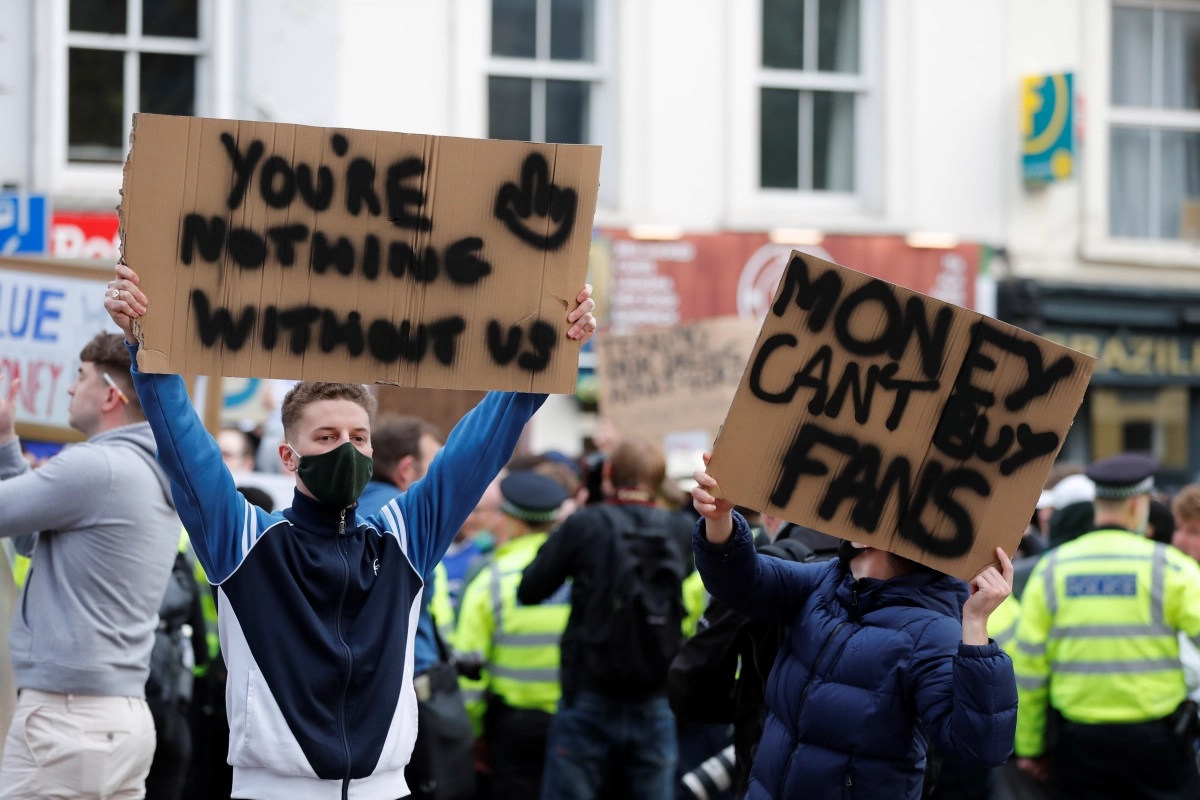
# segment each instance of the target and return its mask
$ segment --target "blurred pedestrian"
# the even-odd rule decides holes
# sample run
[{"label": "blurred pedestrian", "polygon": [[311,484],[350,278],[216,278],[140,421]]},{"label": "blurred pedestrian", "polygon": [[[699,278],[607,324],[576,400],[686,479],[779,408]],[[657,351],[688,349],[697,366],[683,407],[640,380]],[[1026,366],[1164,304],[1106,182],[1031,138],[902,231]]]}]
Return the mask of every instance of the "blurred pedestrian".
[{"label": "blurred pedestrian", "polygon": [[517,588],[523,571],[546,541],[568,493],[556,480],[531,471],[510,472],[500,483],[503,517],[497,527],[494,557],[465,589],[456,631],[455,646],[465,656],[474,656],[483,667],[478,679],[464,678],[462,683],[480,747],[479,760],[489,776],[483,796],[492,800],[525,800],[538,797],[545,760],[547,731],[561,695],[559,677],[560,641],[569,613],[565,592],[533,602],[518,601]]},{"label": "blurred pedestrian", "polygon": [[1016,751],[1022,770],[1038,779],[1052,778],[1058,798],[1200,798],[1200,778],[1194,758],[1194,711],[1187,702],[1177,632],[1200,638],[1200,566],[1177,550],[1144,537],[1157,462],[1150,455],[1129,453],[1094,462],[1086,472],[1095,485],[1095,530],[1048,552],[1035,569],[1022,600],[1014,658],[1021,692]]},{"label": "blurred pedestrian", "polygon": [[70,387],[69,424],[87,437],[87,441],[66,449],[32,472],[15,435],[16,380],[0,399],[0,536],[14,537],[17,551],[33,557],[9,640],[19,698],[0,766],[0,798],[142,797],[155,746],[155,730],[145,694],[159,610],[178,548],[180,528],[165,476],[155,461],[156,444],[130,380],[130,358],[118,334],[98,334],[82,349],[77,376]]},{"label": "blurred pedestrian", "polygon": [[677,746],[675,722],[666,697],[669,665],[682,644],[683,607],[682,582],[692,568],[688,542],[690,526],[684,517],[654,505],[665,474],[665,459],[659,447],[646,440],[626,439],[617,444],[602,470],[611,492],[605,504],[583,507],[562,523],[526,569],[516,597],[524,604],[538,603],[569,585],[571,617],[562,641],[562,699],[551,726],[541,797],[547,800],[592,800],[604,785],[618,797],[663,798],[673,797]]}]

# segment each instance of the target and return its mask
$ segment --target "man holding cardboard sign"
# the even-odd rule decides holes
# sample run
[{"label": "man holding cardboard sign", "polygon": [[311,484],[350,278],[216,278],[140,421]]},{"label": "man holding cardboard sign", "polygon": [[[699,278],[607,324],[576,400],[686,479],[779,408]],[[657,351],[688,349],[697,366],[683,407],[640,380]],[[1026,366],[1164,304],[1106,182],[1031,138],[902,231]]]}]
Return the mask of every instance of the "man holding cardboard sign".
[{"label": "man holding cardboard sign", "polygon": [[[510,456],[524,425],[546,398],[543,394],[491,393],[457,425],[423,479],[366,520],[354,514],[358,498],[371,474],[370,430],[374,404],[361,385],[301,382],[282,404],[286,442],[279,449],[285,470],[297,474],[293,507],[275,515],[252,506],[239,496],[216,443],[195,415],[180,376],[145,374],[139,368],[133,322],[146,312],[148,300],[133,269],[121,264],[105,298],[105,306],[123,332],[134,362],[133,382],[160,447],[160,458],[198,557],[219,594],[221,644],[229,669],[230,760],[234,767],[234,798],[316,798],[353,796],[365,800],[393,800],[408,793],[403,772],[414,745],[417,714],[411,651],[424,578],[439,561],[470,510]],[[579,305],[567,316],[569,337],[584,342],[595,330],[589,285],[575,297]]]},{"label": "man holding cardboard sign", "polygon": [[[121,201],[123,258],[104,303],[136,355],[134,377],[199,559],[219,593],[221,646],[227,660],[233,797],[392,800],[407,793],[403,772],[417,734],[412,645],[425,582],[548,392],[574,392],[579,344],[596,331],[589,286],[582,291],[598,188],[599,147],[474,140],[292,125],[140,114],[135,115]],[[270,515],[242,501],[184,392],[181,373],[302,379],[284,401],[281,461],[297,478],[292,508]],[[380,382],[434,388],[496,389],[457,425],[424,478],[374,515],[357,517],[355,504],[370,474],[372,400],[360,384]]]}]

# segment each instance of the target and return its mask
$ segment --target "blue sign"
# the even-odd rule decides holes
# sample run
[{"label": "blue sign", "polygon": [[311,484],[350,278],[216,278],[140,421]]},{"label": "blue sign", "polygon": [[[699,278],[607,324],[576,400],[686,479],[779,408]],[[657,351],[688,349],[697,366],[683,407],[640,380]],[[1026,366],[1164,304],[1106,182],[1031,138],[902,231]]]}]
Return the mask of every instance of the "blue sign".
[{"label": "blue sign", "polygon": [[49,237],[49,216],[47,198],[42,195],[16,194],[2,193],[0,197],[0,255],[29,254],[44,254],[48,253]]},{"label": "blue sign", "polygon": [[1074,174],[1075,158],[1073,76],[1070,72],[1026,78],[1023,82],[1022,134],[1023,144],[1023,177],[1027,184],[1044,184],[1069,178]]}]

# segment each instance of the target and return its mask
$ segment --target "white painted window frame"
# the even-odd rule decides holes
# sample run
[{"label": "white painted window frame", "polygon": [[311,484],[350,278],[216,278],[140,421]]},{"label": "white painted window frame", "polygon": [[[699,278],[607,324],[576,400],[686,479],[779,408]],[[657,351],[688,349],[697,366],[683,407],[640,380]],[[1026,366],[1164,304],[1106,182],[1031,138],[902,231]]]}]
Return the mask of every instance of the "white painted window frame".
[{"label": "white painted window frame", "polygon": [[[731,227],[761,228],[765,226],[854,226],[876,222],[883,210],[884,93],[882,59],[885,21],[883,0],[860,0],[860,73],[856,75],[773,69],[762,67],[762,4],[760,0],[740,4],[740,12],[730,16],[731,78],[736,89],[730,92],[732,125],[730,131],[732,178],[729,216]],[[854,164],[856,188],[853,193],[765,188],[760,187],[761,95],[762,88],[851,91],[855,93],[855,123]],[[806,35],[815,38],[816,30],[809,30]]]},{"label": "white painted window frame", "polygon": [[1200,243],[1186,241],[1118,238],[1109,235],[1109,190],[1110,130],[1113,125],[1138,125],[1180,130],[1200,131],[1200,111],[1125,108],[1111,105],[1112,33],[1112,10],[1114,6],[1155,8],[1196,12],[1200,10],[1196,3],[1183,0],[1113,0],[1107,3],[1082,3],[1085,46],[1079,83],[1083,97],[1088,98],[1084,113],[1086,140],[1083,150],[1081,254],[1086,261],[1170,268],[1200,266]]},{"label": "white painted window frame", "polygon": [[195,114],[199,116],[229,116],[233,106],[234,80],[234,0],[199,0],[198,38],[140,36],[142,0],[127,0],[127,34],[102,34],[69,31],[69,0],[52,0],[37,3],[35,27],[37,37],[35,90],[39,99],[35,104],[34,173],[35,183],[56,197],[81,200],[114,198],[113,187],[120,187],[123,165],[68,162],[68,51],[72,46],[125,52],[125,111],[123,139],[127,142],[139,89],[140,52],[192,55],[197,58]]},{"label": "white painted window frame", "polygon": [[595,0],[595,22],[594,59],[590,62],[554,60],[549,57],[551,0],[537,0],[535,57],[531,59],[495,56],[491,55],[492,0],[479,0],[484,8],[482,79],[480,93],[480,125],[476,136],[487,137],[490,124],[488,106],[488,81],[492,76],[533,79],[531,134],[535,141],[545,141],[545,81],[559,79],[590,83],[587,143],[602,145],[603,149],[601,168],[600,204],[612,207],[616,202],[616,144],[613,36],[617,0]]}]

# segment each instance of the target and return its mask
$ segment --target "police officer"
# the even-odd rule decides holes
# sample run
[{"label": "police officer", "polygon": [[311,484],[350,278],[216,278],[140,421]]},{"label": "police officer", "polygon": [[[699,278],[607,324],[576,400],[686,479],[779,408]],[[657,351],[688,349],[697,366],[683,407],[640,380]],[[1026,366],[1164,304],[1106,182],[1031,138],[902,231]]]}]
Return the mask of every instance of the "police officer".
[{"label": "police officer", "polygon": [[1130,453],[1094,462],[1086,472],[1095,484],[1095,530],[1046,553],[1032,575],[1022,600],[1013,658],[1020,698],[1015,750],[1022,770],[1043,781],[1053,773],[1058,797],[1179,799],[1200,797],[1200,777],[1193,757],[1191,724],[1195,712],[1183,704],[1187,692],[1179,660],[1178,632],[1200,640],[1200,566],[1176,550],[1144,537],[1156,464],[1152,456]]},{"label": "police officer", "polygon": [[490,563],[474,578],[463,593],[454,646],[461,654],[474,654],[484,665],[478,681],[462,678],[461,683],[484,758],[491,770],[490,788],[485,795],[495,800],[519,800],[538,797],[545,756],[546,732],[561,695],[559,677],[560,655],[559,642],[570,612],[569,595],[561,591],[538,605],[520,605],[515,597],[524,571],[544,542],[568,493],[557,481],[533,472],[513,472],[500,482],[502,518],[494,532],[497,545]]}]

